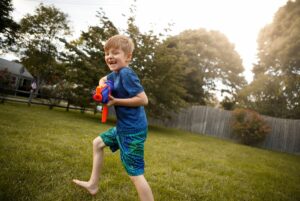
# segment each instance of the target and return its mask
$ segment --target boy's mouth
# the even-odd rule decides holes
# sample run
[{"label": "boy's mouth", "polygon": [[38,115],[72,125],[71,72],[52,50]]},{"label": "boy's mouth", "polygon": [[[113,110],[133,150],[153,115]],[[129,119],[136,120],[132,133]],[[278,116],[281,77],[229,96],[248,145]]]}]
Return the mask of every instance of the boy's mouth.
[{"label": "boy's mouth", "polygon": [[118,63],[114,60],[109,60],[107,63],[111,65],[114,64]]}]

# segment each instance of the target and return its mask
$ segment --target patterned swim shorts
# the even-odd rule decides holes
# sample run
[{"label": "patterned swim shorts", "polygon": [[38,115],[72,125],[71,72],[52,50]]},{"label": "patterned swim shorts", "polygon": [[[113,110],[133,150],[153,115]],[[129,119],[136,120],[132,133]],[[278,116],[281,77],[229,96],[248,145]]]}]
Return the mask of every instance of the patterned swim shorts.
[{"label": "patterned swim shorts", "polygon": [[99,135],[102,139],[106,146],[110,147],[113,153],[119,149],[120,149],[120,154],[122,163],[127,173],[131,176],[136,176],[144,174],[144,143],[146,139],[147,135],[147,130],[140,132],[132,134],[123,134],[117,133],[117,129],[114,127]]}]

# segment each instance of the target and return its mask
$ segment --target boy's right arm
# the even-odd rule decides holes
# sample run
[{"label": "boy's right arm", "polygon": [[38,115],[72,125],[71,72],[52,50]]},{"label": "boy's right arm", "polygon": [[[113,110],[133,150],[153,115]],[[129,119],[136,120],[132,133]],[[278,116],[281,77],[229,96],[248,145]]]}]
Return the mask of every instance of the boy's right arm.
[{"label": "boy's right arm", "polygon": [[105,85],[105,83],[107,80],[107,76],[102,77],[99,81],[99,85],[100,87]]}]

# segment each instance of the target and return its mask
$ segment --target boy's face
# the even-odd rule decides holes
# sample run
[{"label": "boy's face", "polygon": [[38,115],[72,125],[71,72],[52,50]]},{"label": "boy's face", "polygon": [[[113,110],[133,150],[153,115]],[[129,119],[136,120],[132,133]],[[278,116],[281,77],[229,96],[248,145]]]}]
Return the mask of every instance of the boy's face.
[{"label": "boy's face", "polygon": [[107,51],[105,51],[105,59],[106,63],[111,71],[113,71],[117,72],[122,68],[127,66],[131,58],[131,54],[126,54],[122,49],[118,48],[111,48]]}]

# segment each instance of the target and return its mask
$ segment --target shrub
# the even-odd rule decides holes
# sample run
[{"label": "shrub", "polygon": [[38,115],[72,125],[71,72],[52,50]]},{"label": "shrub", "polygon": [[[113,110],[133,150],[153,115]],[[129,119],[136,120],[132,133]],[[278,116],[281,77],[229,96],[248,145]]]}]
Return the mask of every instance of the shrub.
[{"label": "shrub", "polygon": [[223,109],[228,110],[234,110],[235,104],[236,106],[236,102],[233,98],[229,98],[228,96],[225,96],[225,97],[221,103],[220,103]]},{"label": "shrub", "polygon": [[254,111],[243,109],[235,109],[233,112],[233,121],[232,126],[233,134],[237,136],[240,139],[241,143],[249,145],[254,144],[255,144],[264,140],[267,134],[271,131],[270,127],[258,113]]},{"label": "shrub", "polygon": [[6,67],[4,70],[0,70],[0,89],[12,87],[10,85],[10,74],[7,69]]}]

